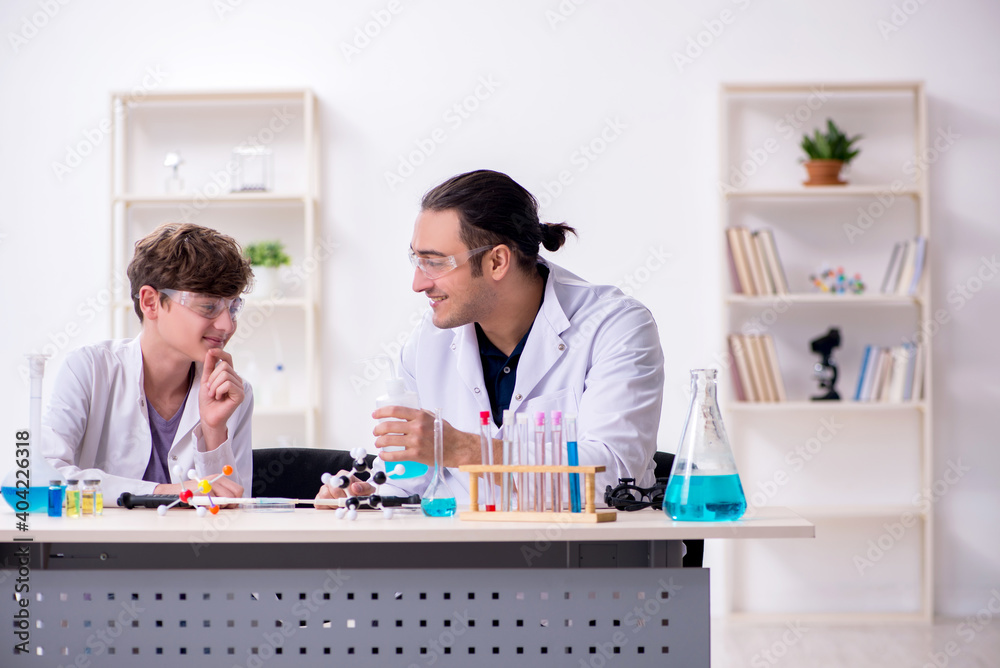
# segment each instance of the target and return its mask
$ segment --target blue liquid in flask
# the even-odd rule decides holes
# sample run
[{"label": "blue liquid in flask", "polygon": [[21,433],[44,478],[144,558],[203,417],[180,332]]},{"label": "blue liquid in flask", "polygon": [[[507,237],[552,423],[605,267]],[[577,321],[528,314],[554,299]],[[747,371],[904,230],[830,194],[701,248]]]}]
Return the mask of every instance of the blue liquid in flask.
[{"label": "blue liquid in flask", "polygon": [[421,507],[426,516],[433,517],[449,517],[455,514],[457,507],[455,498],[452,497],[448,498],[435,498],[429,499],[425,498],[421,500]]},{"label": "blue liquid in flask", "polygon": [[[3,486],[0,490],[5,500],[16,512],[47,513],[48,507],[48,498],[49,490],[48,486],[32,486],[28,488],[27,499],[22,498],[17,492],[25,488]],[[27,508],[23,505],[27,502]],[[18,505],[19,501],[21,504],[20,508]]]},{"label": "blue liquid in flask", "polygon": [[680,521],[730,521],[739,519],[746,511],[746,500],[738,474],[716,475],[697,475],[685,476],[674,474],[669,480],[663,504],[664,511],[670,518]]}]

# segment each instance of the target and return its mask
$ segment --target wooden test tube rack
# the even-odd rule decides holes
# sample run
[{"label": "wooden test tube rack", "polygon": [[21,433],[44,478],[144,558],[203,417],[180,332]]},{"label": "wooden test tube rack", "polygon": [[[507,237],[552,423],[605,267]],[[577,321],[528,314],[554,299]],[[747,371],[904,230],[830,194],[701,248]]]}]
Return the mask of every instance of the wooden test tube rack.
[{"label": "wooden test tube rack", "polygon": [[[470,494],[470,507],[469,511],[459,513],[460,520],[475,521],[499,521],[593,523],[611,522],[617,519],[617,511],[613,509],[598,511],[595,506],[595,474],[606,471],[604,466],[530,465],[461,465],[458,470],[470,474],[469,490]],[[578,473],[583,479],[583,490],[582,509],[580,513],[545,511],[480,511],[478,500],[478,488],[479,474],[489,473]]]}]

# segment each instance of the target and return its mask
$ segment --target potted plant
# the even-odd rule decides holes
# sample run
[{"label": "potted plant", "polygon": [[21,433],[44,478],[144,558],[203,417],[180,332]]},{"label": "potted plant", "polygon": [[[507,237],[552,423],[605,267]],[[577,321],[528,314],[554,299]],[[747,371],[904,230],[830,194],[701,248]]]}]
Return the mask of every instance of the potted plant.
[{"label": "potted plant", "polygon": [[852,149],[852,145],[863,136],[859,135],[848,138],[831,119],[827,119],[827,130],[824,134],[817,128],[812,136],[805,134],[800,145],[809,158],[803,160],[810,178],[803,184],[807,186],[824,185],[843,185],[847,182],[840,179],[840,173],[843,166],[850,163],[859,153],[860,149]]},{"label": "potted plant", "polygon": [[254,269],[255,287],[262,297],[270,297],[278,285],[278,267],[291,264],[291,259],[284,250],[284,244],[278,240],[263,241],[248,245],[244,250],[244,254],[249,260]]}]

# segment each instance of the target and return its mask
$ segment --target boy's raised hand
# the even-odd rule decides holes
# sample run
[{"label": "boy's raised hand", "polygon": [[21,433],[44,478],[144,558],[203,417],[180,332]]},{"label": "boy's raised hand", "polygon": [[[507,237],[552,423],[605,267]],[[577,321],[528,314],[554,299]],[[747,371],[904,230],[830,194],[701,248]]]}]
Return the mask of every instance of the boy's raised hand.
[{"label": "boy's raised hand", "polygon": [[199,408],[203,436],[209,450],[213,450],[224,442],[228,437],[227,421],[245,398],[242,379],[234,371],[231,355],[220,348],[214,348],[207,351],[199,389]]}]

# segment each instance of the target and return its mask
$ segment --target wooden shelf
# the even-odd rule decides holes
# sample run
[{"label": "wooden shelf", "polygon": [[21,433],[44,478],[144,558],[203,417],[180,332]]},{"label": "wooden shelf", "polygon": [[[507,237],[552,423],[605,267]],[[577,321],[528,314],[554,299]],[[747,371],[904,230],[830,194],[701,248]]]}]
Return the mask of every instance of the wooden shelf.
[{"label": "wooden shelf", "polygon": [[831,412],[876,412],[923,411],[927,408],[925,401],[910,401],[897,403],[881,402],[864,402],[849,400],[839,401],[797,401],[775,402],[741,402],[737,401],[724,403],[724,408],[730,412],[740,412],[751,413],[755,412],[770,413],[787,411],[794,412],[810,412],[814,411]]},{"label": "wooden shelf", "polygon": [[114,203],[120,203],[126,206],[151,206],[188,204],[192,205],[197,196],[209,203],[247,205],[245,204],[271,203],[308,204],[312,199],[309,195],[293,193],[249,192],[220,194],[215,197],[200,196],[195,193],[189,193],[174,195],[124,195],[114,198]]},{"label": "wooden shelf", "polygon": [[728,295],[725,299],[726,304],[735,305],[766,306],[779,302],[794,304],[810,304],[846,306],[912,306],[922,304],[921,296],[874,294],[795,293],[779,295]]},{"label": "wooden shelf", "polygon": [[896,196],[908,196],[917,199],[921,197],[920,191],[913,187],[908,187],[898,190],[892,190],[892,184],[884,185],[855,185],[833,186],[801,186],[789,188],[749,189],[726,189],[723,194],[730,199],[766,198],[773,199],[830,198],[868,198],[891,191]]}]

